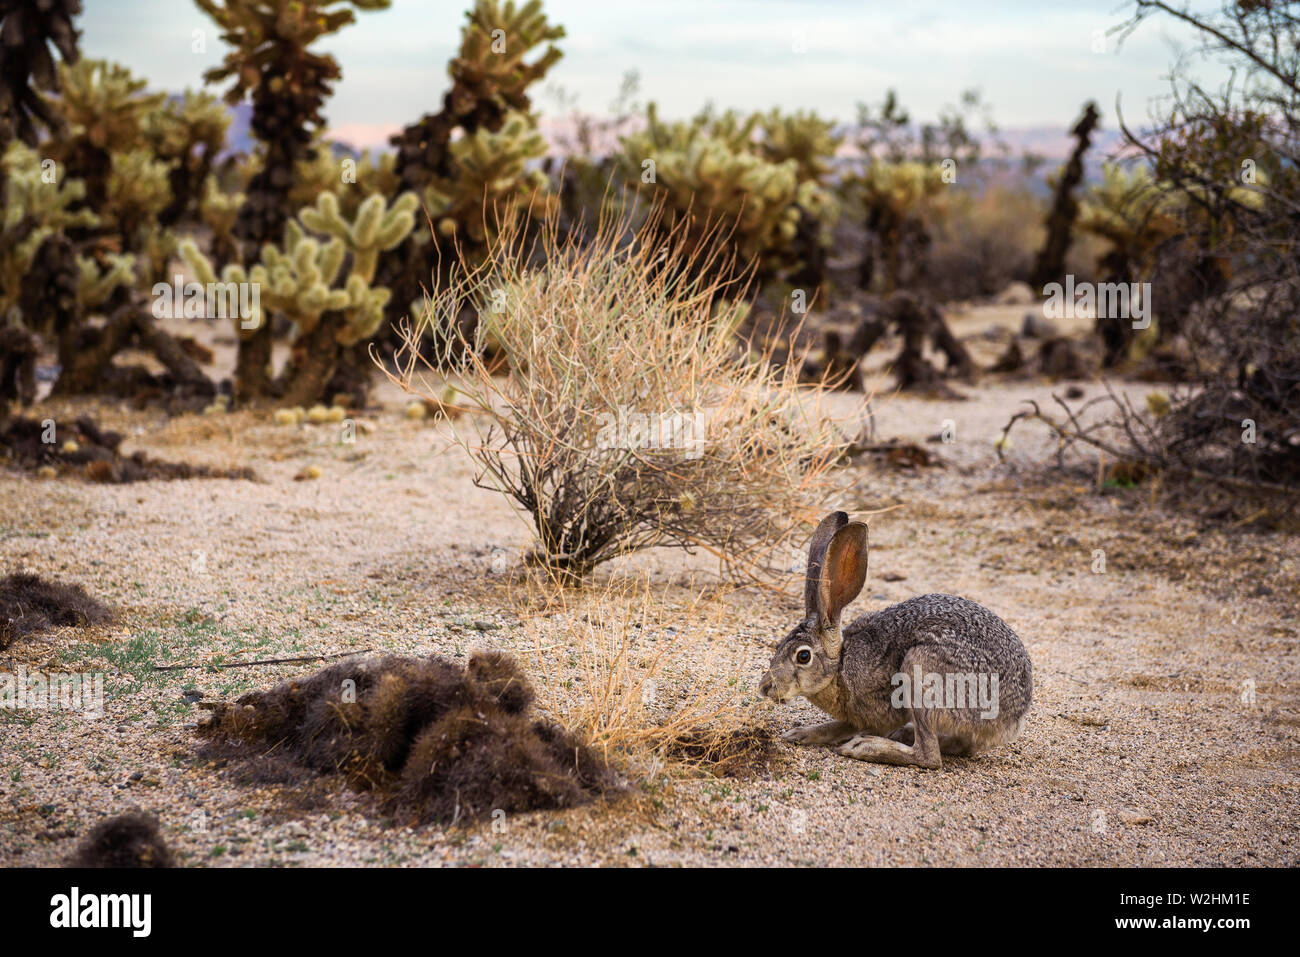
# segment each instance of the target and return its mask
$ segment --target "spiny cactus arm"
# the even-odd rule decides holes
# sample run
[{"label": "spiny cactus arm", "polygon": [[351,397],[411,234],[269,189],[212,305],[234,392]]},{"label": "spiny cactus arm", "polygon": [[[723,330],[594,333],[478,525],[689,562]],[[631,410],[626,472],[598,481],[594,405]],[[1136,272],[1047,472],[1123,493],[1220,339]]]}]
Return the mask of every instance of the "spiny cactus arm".
[{"label": "spiny cactus arm", "polygon": [[78,273],[77,302],[84,310],[91,310],[103,305],[119,287],[129,287],[135,284],[135,259],[132,255],[110,254],[107,258],[106,268],[102,268],[92,257],[77,256]]},{"label": "spiny cactus arm", "polygon": [[371,288],[360,276],[354,275],[349,278],[346,288],[346,294],[350,304],[336,335],[337,344],[346,348],[370,338],[377,332],[384,318],[384,309],[390,297],[390,291],[385,288]]},{"label": "spiny cactus arm", "polygon": [[314,206],[305,207],[298,213],[298,219],[306,229],[324,235],[337,237],[346,243],[352,244],[352,227],[341,217],[338,196],[330,190],[325,190],[318,195]]},{"label": "spiny cactus arm", "polygon": [[240,264],[228,264],[223,268],[219,280],[212,262],[200,249],[193,239],[188,237],[179,243],[178,253],[194,274],[197,281],[205,285],[220,282],[230,282],[241,283],[249,281],[249,275]]},{"label": "spiny cactus arm", "polygon": [[383,197],[371,196],[362,204],[348,233],[348,238],[354,249],[369,248],[375,244],[378,232],[385,210]]},{"label": "spiny cactus arm", "polygon": [[362,278],[368,285],[374,278],[379,253],[393,248],[413,230],[415,223],[414,213],[417,203],[416,197],[411,193],[406,193],[387,209],[383,197],[377,194],[370,197],[362,204],[352,228],[352,246],[353,258],[351,274]]},{"label": "spiny cactus arm", "polygon": [[419,201],[414,193],[408,192],[401,195],[385,212],[378,227],[373,245],[380,251],[387,251],[394,248],[414,229],[416,212],[419,207]]},{"label": "spiny cactus arm", "polygon": [[333,239],[323,246],[317,259],[316,267],[322,283],[327,286],[332,286],[338,278],[347,250],[347,246],[342,240]]},{"label": "spiny cactus arm", "polygon": [[233,231],[237,218],[239,209],[245,201],[245,196],[242,192],[227,194],[220,189],[214,176],[210,175],[205,179],[199,207],[200,218],[212,230],[214,235],[229,241],[233,238]]}]

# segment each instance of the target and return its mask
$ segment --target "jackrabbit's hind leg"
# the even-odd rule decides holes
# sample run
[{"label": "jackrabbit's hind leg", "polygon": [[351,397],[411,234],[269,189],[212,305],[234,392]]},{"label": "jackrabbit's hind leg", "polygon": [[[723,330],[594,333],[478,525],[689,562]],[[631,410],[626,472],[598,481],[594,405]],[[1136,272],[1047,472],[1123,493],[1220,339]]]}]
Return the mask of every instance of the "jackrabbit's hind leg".
[{"label": "jackrabbit's hind leg", "polygon": [[838,752],[855,759],[879,763],[930,768],[940,768],[942,762],[938,738],[930,716],[924,709],[914,709],[910,712],[914,729],[914,742],[910,745],[887,737],[865,734],[857,734],[838,748]]},{"label": "jackrabbit's hind leg", "polygon": [[783,734],[783,740],[795,744],[806,746],[818,746],[837,745],[854,736],[855,729],[852,725],[841,721],[832,721],[824,723],[797,728]]}]

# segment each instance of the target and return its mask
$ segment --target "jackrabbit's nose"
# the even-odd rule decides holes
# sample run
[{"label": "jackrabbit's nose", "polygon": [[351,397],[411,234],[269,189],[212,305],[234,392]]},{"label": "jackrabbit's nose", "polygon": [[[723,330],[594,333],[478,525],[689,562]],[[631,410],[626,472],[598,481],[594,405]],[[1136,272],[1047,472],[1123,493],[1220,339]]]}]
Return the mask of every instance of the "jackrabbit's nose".
[{"label": "jackrabbit's nose", "polygon": [[770,677],[764,677],[760,684],[760,694],[765,697],[771,697],[772,687],[772,682]]}]

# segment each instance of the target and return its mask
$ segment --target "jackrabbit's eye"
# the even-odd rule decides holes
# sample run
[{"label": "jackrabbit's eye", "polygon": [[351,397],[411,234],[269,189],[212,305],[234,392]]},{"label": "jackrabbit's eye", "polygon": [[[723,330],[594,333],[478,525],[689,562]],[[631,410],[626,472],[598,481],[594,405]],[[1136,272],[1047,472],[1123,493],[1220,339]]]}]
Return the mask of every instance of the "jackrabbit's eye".
[{"label": "jackrabbit's eye", "polygon": [[795,651],[794,660],[798,665],[803,666],[810,664],[812,659],[812,649],[808,646],[801,646]]}]

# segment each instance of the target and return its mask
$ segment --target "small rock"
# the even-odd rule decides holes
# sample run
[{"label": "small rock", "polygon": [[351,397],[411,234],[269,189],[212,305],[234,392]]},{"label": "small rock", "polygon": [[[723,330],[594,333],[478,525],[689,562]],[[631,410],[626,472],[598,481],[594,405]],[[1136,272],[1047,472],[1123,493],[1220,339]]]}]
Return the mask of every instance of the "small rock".
[{"label": "small rock", "polygon": [[1150,814],[1132,809],[1123,809],[1118,814],[1119,820],[1126,825],[1146,825],[1154,822],[1154,817]]}]

